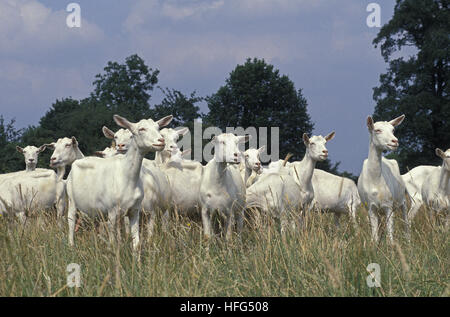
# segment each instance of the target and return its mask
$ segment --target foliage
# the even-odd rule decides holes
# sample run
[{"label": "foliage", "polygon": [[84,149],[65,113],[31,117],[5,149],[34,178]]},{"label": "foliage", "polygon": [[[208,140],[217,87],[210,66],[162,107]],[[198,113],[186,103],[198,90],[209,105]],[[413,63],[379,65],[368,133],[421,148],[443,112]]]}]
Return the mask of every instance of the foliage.
[{"label": "foliage", "polygon": [[23,161],[23,156],[16,152],[16,148],[15,148],[19,141],[22,130],[18,130],[14,127],[15,121],[13,118],[9,123],[5,123],[4,117],[0,114],[0,147],[3,153],[11,153],[8,155],[0,155],[0,173],[4,173],[16,171],[16,170],[25,168]]},{"label": "foliage", "polygon": [[[389,64],[388,72],[380,76],[380,86],[374,88],[373,96],[376,103],[374,118],[378,120],[389,120],[403,113],[406,115],[406,119],[396,132],[401,144],[398,155],[398,159],[402,172],[419,165],[428,164],[440,164],[440,159],[434,155],[436,146],[445,149],[450,148],[450,101],[449,97],[450,25],[450,13],[447,0],[397,0],[393,17],[389,22],[382,27],[373,42],[375,46],[380,46],[382,55]],[[409,52],[412,47],[416,52],[411,57],[399,56],[406,48]]]}]

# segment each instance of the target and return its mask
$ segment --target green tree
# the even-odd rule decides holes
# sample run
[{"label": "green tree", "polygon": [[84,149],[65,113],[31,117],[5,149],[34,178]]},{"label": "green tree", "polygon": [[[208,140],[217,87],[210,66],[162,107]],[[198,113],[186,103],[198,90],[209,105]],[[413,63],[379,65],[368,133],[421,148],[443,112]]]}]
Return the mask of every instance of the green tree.
[{"label": "green tree", "polygon": [[16,171],[25,168],[23,160],[23,156],[17,153],[15,146],[18,145],[21,135],[22,129],[17,130],[14,126],[15,124],[15,119],[11,119],[9,123],[5,123],[4,117],[0,114],[0,147],[3,153],[0,157],[0,174],[5,173]]},{"label": "green tree", "polygon": [[167,89],[160,88],[164,95],[164,97],[160,104],[154,106],[152,110],[152,118],[159,119],[168,115],[173,115],[173,119],[169,127],[175,128],[181,126],[188,127],[192,134],[194,120],[200,118],[199,107],[196,105],[204,99],[197,96],[195,91],[188,96],[177,90],[166,88]]},{"label": "green tree", "polygon": [[124,64],[120,64],[116,62],[108,62],[103,74],[97,74],[94,83],[94,91],[90,96],[98,102],[105,105],[114,113],[124,116],[133,121],[137,121],[150,116],[150,108],[149,101],[151,97],[151,93],[158,81],[159,70],[154,70],[146,65],[143,59],[136,54],[127,57]]},{"label": "green tree", "polygon": [[[273,65],[268,64],[263,60],[255,58],[253,60],[247,59],[244,65],[237,65],[226,80],[225,84],[214,94],[206,98],[210,112],[203,118],[206,125],[219,127],[224,132],[226,127],[235,127],[239,126],[244,128],[251,127],[280,127],[279,144],[280,154],[282,158],[289,152],[294,154],[291,160],[302,160],[305,150],[302,139],[302,133],[312,134],[313,124],[307,111],[307,100],[303,95],[301,89],[296,89],[293,82],[285,75],[280,75],[279,70],[275,69]],[[331,165],[327,162],[319,167],[329,170]],[[272,137],[268,130],[268,141]]]},{"label": "green tree", "polygon": [[[387,120],[404,113],[407,117],[396,133],[399,138],[401,145],[396,155],[402,172],[421,164],[439,164],[440,160],[434,155],[436,147],[445,148],[450,147],[450,110],[449,87],[450,31],[450,11],[448,7],[449,0],[397,0],[392,19],[382,27],[373,42],[376,48],[380,45],[382,56],[389,65],[387,73],[380,75],[380,85],[374,89],[373,97],[376,102],[374,117],[377,120]],[[414,48],[415,54],[406,58],[398,55],[406,48]]]},{"label": "green tree", "polygon": [[[87,98],[80,101],[69,98],[60,100],[57,100],[41,119],[37,127],[32,126],[26,129],[22,136],[22,143],[36,145],[54,142],[59,138],[75,136],[78,141],[80,150],[86,155],[90,155],[97,150],[101,150],[111,143],[103,135],[101,129],[104,124],[112,128],[116,126],[113,122],[111,110],[104,105],[91,98]],[[43,167],[48,166],[49,161],[52,151],[46,151],[40,155],[38,166]]]}]

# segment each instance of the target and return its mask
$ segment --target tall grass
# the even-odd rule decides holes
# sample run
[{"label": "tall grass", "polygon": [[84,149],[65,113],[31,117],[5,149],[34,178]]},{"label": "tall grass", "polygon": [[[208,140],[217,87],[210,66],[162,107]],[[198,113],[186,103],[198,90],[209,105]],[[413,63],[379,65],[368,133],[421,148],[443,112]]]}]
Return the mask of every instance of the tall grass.
[{"label": "tall grass", "polygon": [[[290,230],[283,237],[279,232],[279,224],[265,217],[259,227],[246,226],[240,237],[236,236],[228,243],[217,237],[207,241],[202,238],[201,223],[188,219],[179,219],[171,223],[165,231],[158,227],[152,239],[148,239],[142,229],[141,259],[138,263],[132,255],[130,238],[122,236],[122,240],[113,245],[109,244],[106,234],[99,233],[90,225],[75,234],[75,248],[70,248],[67,243],[67,224],[60,228],[53,215],[39,214],[28,219],[25,226],[5,218],[0,218],[0,296],[449,296],[449,246],[448,235],[443,226],[433,223],[423,211],[414,220],[411,243],[404,240],[400,217],[396,216],[396,243],[392,246],[383,235],[378,244],[370,242],[370,230],[365,209],[358,213],[359,226],[355,229],[348,218],[342,216],[340,229],[335,227],[332,215],[316,213],[310,214],[304,230]],[[66,268],[69,263],[78,263],[81,267],[81,288],[70,288],[66,286],[68,272]],[[379,263],[381,270],[381,287],[368,288],[366,281],[368,273],[366,269],[369,263]]]}]

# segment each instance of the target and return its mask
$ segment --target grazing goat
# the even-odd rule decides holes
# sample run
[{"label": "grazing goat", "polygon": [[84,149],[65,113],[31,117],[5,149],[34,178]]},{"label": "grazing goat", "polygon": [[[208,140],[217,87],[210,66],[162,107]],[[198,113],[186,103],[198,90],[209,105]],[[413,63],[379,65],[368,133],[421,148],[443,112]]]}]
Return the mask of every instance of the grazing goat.
[{"label": "grazing goat", "polygon": [[446,227],[449,227],[450,207],[450,149],[447,149],[445,152],[438,148],[435,151],[437,156],[443,160],[443,164],[432,171],[427,178],[427,181],[423,183],[421,192],[424,203],[437,213],[442,212],[446,213]]},{"label": "grazing goat", "polygon": [[74,246],[75,215],[78,210],[91,217],[99,215],[107,216],[110,233],[110,240],[114,242],[117,221],[120,217],[128,215],[130,222],[133,250],[137,250],[139,242],[139,216],[144,193],[143,183],[140,176],[144,155],[150,151],[161,151],[164,147],[164,140],[159,132],[160,128],[170,123],[172,116],[167,116],[156,122],[150,119],[142,120],[137,123],[132,123],[120,116],[114,115],[114,121],[120,126],[129,130],[133,136],[130,146],[125,154],[103,159],[95,157],[88,157],[74,162],[67,181],[67,192],[69,200],[68,214],[69,230],[69,244]]},{"label": "grazing goat", "polygon": [[201,180],[200,193],[200,199],[203,228],[205,238],[211,237],[213,233],[211,219],[214,213],[217,211],[226,218],[225,227],[225,237],[228,241],[231,238],[232,230],[236,218],[237,226],[237,231],[240,232],[243,225],[243,211],[245,207],[245,187],[237,165],[241,162],[241,156],[238,147],[238,143],[248,142],[250,136],[236,136],[230,133],[225,133],[214,137],[211,141],[214,146],[214,156],[203,169],[203,175]]},{"label": "grazing goat", "polygon": [[388,122],[386,121],[374,122],[370,115],[367,119],[367,125],[370,137],[368,158],[364,161],[361,173],[358,180],[358,189],[362,203],[368,208],[369,218],[371,226],[372,236],[373,241],[378,241],[378,211],[383,210],[386,215],[386,220],[387,234],[391,242],[393,241],[393,235],[394,225],[393,212],[395,208],[401,207],[403,211],[403,218],[408,229],[408,220],[405,199],[405,185],[400,173],[398,164],[396,160],[387,159],[382,156],[383,151],[396,150],[399,145],[398,140],[393,133],[395,127],[401,124],[406,115],[402,115]]}]

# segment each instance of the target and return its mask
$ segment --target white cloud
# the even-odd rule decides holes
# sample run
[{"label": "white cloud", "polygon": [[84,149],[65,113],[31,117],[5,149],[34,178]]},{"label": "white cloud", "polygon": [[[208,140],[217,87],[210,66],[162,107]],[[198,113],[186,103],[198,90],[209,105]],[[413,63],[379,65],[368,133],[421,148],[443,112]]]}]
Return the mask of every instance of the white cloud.
[{"label": "white cloud", "polygon": [[36,0],[2,0],[0,3],[0,54],[11,54],[26,51],[48,51],[60,48],[72,47],[75,45],[98,42],[104,35],[102,30],[97,26],[82,17],[82,28],[69,28],[66,24],[66,18],[69,13],[63,10],[57,11],[53,11]]}]

